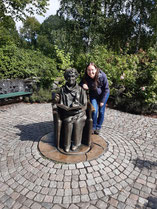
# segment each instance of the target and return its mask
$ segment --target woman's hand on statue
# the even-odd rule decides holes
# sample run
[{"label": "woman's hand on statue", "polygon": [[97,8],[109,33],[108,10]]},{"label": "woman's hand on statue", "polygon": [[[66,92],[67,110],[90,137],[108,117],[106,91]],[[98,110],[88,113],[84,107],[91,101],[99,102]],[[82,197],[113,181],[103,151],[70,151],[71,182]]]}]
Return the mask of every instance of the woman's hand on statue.
[{"label": "woman's hand on statue", "polygon": [[87,84],[83,84],[83,89],[88,90],[89,89]]},{"label": "woman's hand on statue", "polygon": [[101,107],[105,104],[101,102],[100,102],[99,106],[100,104],[100,108]]}]

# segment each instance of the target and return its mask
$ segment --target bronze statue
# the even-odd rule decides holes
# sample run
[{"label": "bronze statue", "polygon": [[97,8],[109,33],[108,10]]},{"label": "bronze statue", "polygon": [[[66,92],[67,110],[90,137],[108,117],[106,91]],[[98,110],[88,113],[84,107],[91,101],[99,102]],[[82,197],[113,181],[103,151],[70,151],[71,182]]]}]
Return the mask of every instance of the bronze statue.
[{"label": "bronze statue", "polygon": [[[63,146],[64,151],[68,153],[70,150],[75,151],[81,144],[82,137],[83,133],[83,129],[85,125],[86,118],[87,118],[86,114],[87,104],[87,96],[85,90],[77,84],[76,80],[78,76],[78,73],[76,69],[72,68],[65,70],[64,76],[66,81],[65,85],[61,87],[59,93],[55,95],[52,102],[56,104],[57,112],[55,108],[53,108],[54,116],[54,120],[56,124],[55,130],[55,134],[57,139],[57,146]],[[59,144],[60,138],[64,139],[63,140],[62,145]]]}]

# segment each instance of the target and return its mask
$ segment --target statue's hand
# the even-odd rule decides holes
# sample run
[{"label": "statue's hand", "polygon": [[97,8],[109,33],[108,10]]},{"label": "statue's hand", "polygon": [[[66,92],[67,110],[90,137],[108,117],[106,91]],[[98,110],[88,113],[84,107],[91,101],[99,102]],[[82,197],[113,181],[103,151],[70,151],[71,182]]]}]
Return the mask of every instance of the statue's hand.
[{"label": "statue's hand", "polygon": [[52,96],[52,103],[55,104],[59,103],[60,99],[60,95],[57,93],[53,93]]}]

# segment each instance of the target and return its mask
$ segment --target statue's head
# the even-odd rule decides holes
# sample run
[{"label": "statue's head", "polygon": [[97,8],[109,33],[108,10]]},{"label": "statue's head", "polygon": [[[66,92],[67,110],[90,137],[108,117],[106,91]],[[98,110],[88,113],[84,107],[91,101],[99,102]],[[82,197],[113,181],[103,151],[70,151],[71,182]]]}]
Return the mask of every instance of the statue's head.
[{"label": "statue's head", "polygon": [[76,82],[76,78],[78,77],[78,73],[76,69],[74,68],[68,68],[70,69],[66,69],[64,75],[64,77],[69,85],[74,85]]}]

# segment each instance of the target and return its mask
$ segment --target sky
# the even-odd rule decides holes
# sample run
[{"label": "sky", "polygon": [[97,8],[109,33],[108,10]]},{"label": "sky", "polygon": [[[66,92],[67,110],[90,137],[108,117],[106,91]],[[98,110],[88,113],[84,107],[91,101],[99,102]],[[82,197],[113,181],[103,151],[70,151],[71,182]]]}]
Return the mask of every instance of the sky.
[{"label": "sky", "polygon": [[[57,10],[59,9],[59,4],[60,6],[59,1],[60,0],[49,0],[49,4],[50,4],[47,11],[44,15],[44,17],[36,14],[34,15],[37,20],[41,23],[48,17],[51,15],[55,15]],[[20,26],[21,27],[22,27],[22,23],[23,22],[19,21],[17,23],[16,21],[16,26],[19,31]]]}]

